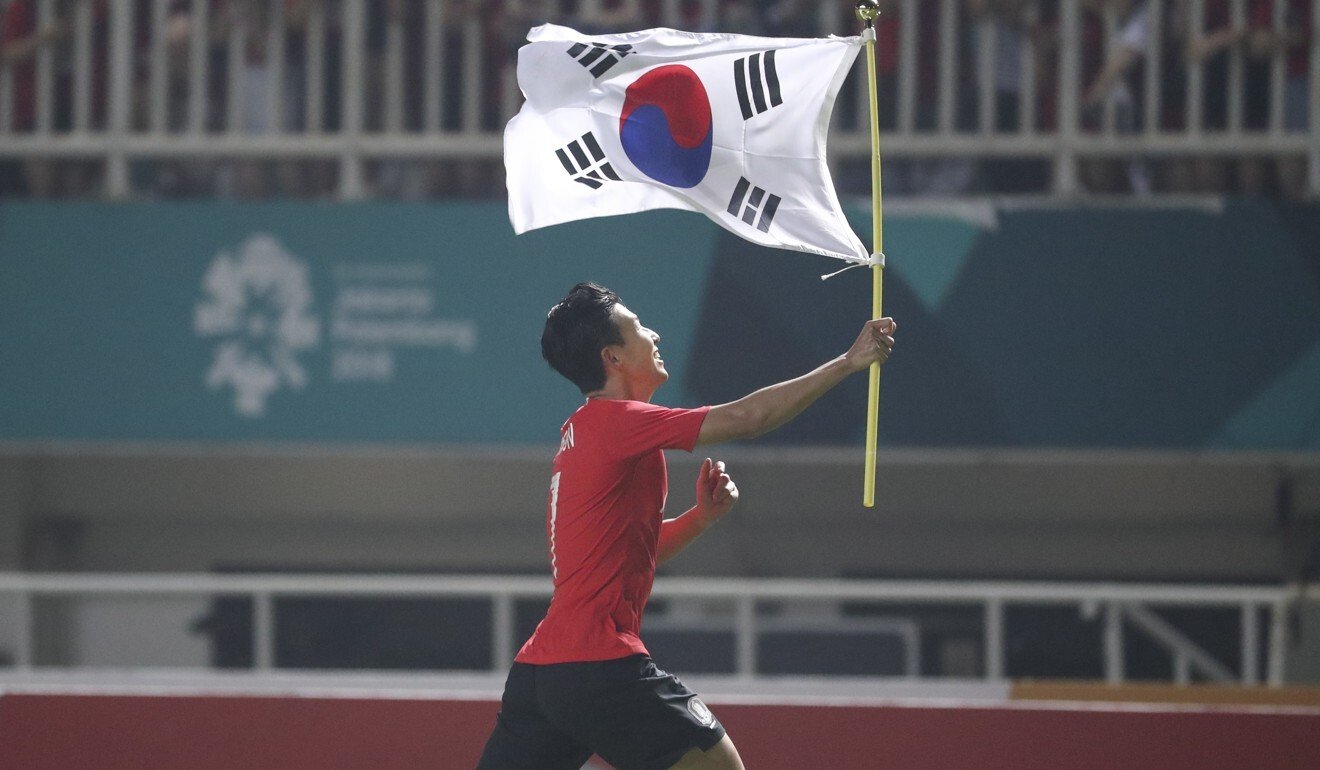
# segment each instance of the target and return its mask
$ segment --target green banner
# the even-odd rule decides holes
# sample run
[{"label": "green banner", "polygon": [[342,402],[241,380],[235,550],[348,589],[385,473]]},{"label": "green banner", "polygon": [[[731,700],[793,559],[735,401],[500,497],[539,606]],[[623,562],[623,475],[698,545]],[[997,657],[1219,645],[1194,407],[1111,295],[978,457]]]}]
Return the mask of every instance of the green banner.
[{"label": "green banner", "polygon": [[[570,225],[514,237],[502,205],[454,205],[7,203],[0,207],[0,324],[4,337],[0,384],[0,440],[222,440],[382,442],[554,442],[560,422],[580,403],[580,394],[540,359],[539,336],[547,309],[578,280],[595,280],[615,288],[636,311],[663,333],[662,348],[673,362],[686,360],[715,228],[688,214],[663,212]],[[684,399],[677,382],[665,394],[672,403]]]}]

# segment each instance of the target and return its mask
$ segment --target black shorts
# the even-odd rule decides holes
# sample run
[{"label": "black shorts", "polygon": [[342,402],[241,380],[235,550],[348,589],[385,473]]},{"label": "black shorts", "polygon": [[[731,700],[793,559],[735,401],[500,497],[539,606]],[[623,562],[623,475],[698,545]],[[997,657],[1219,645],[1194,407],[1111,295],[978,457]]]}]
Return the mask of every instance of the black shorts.
[{"label": "black shorts", "polygon": [[724,737],[726,731],[703,702],[676,677],[657,668],[648,656],[637,655],[616,660],[542,665],[514,663],[508,676],[496,725],[478,766],[482,770],[548,770],[581,768],[594,752],[620,770],[662,770],[670,767],[693,747],[708,751]]}]

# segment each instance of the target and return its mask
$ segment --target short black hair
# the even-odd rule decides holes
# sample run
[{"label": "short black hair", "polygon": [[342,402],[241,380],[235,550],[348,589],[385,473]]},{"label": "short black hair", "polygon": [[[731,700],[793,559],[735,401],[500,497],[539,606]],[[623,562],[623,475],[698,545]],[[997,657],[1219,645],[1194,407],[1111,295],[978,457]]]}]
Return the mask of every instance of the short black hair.
[{"label": "short black hair", "polygon": [[541,339],[542,356],[550,366],[576,385],[584,395],[605,387],[605,372],[600,353],[605,346],[624,343],[614,316],[614,307],[621,303],[618,294],[593,282],[577,283],[563,299],[549,310]]}]

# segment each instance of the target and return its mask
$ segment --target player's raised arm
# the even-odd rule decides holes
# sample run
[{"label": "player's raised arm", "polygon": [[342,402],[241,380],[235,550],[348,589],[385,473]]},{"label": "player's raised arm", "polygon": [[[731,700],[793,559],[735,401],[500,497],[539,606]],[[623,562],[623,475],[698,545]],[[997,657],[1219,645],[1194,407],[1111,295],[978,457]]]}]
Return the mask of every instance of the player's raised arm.
[{"label": "player's raised arm", "polygon": [[884,365],[894,347],[897,325],[891,317],[868,321],[848,351],[804,375],[763,388],[732,402],[712,407],[703,422],[696,444],[700,446],[759,436],[786,423],[851,374],[867,369],[874,361]]}]

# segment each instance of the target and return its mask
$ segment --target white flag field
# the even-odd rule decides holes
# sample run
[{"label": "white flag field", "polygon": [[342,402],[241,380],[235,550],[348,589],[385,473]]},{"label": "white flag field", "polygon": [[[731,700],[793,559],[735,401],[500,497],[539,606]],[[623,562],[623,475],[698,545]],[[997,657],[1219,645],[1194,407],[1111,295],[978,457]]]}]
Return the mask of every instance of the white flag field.
[{"label": "white flag field", "polygon": [[575,220],[667,208],[702,212],[728,230],[754,243],[865,263],[871,258],[842,213],[825,160],[828,125],[835,98],[861,47],[861,38],[794,39],[695,33],[658,29],[615,35],[587,36],[565,27],[547,24],[532,29],[518,55],[517,80],[527,101],[505,129],[504,146],[510,218],[516,233]]}]

